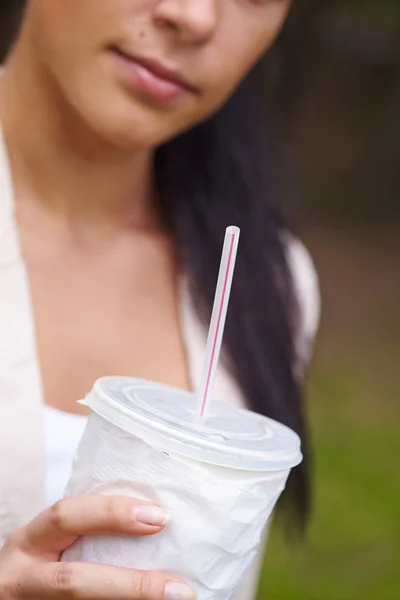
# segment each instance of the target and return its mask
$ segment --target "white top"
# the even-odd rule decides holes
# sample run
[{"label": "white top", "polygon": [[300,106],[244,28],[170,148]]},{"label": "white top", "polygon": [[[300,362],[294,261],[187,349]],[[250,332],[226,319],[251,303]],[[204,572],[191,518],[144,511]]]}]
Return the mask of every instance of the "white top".
[{"label": "white top", "polygon": [[45,502],[46,506],[50,506],[63,497],[65,488],[70,477],[72,466],[74,456],[87,423],[87,417],[80,415],[67,413],[46,405],[43,412],[46,461],[45,492]]},{"label": "white top", "polygon": [[[70,470],[76,443],[82,432],[82,421],[45,409],[29,283],[21,250],[14,208],[15,203],[13,184],[7,151],[0,126],[0,546],[14,529],[34,517],[52,499],[59,496]],[[303,364],[309,358],[319,319],[319,292],[316,274],[309,253],[299,241],[291,239],[288,244],[288,256],[301,311],[298,340],[298,356]],[[207,333],[195,310],[183,276],[179,291],[181,328],[187,355],[190,378],[194,384],[200,380]],[[227,401],[236,406],[244,406],[244,400],[237,385],[224,368],[219,368],[214,385],[214,396],[221,401]],[[251,600],[256,586],[258,571],[256,567],[240,594],[240,600]],[[61,432],[65,445],[60,446]]]}]

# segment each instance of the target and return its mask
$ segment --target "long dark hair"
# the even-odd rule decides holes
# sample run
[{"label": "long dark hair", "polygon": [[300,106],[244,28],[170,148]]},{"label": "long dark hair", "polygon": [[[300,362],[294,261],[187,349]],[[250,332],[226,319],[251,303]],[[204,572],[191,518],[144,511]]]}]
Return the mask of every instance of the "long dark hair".
[{"label": "long dark hair", "polygon": [[175,240],[179,261],[187,274],[197,309],[204,322],[208,322],[211,311],[225,226],[232,224],[241,227],[241,238],[224,337],[224,360],[239,385],[249,408],[286,424],[301,436],[304,459],[301,465],[292,471],[282,503],[290,506],[301,529],[306,523],[310,507],[309,456],[303,407],[301,383],[296,375],[298,358],[295,346],[299,317],[290,267],[287,260],[288,230],[274,201],[280,192],[278,151],[265,132],[258,102],[257,70],[246,80],[221,110],[205,122],[161,147],[156,154],[155,168],[161,205],[166,222]]},{"label": "long dark hair", "polygon": [[[220,111],[201,124],[159,148],[155,160],[155,173],[161,210],[167,227],[174,240],[179,263],[187,275],[199,315],[206,323],[210,316],[225,226],[233,224],[239,226],[242,232],[224,339],[224,360],[242,391],[248,407],[283,423],[295,430],[301,437],[304,460],[291,474],[280,505],[289,507],[298,527],[304,528],[310,508],[309,455],[303,407],[301,383],[296,375],[298,358],[295,346],[298,324],[298,310],[290,267],[287,260],[287,228],[279,212],[280,168],[279,154],[270,136],[266,134],[259,102],[259,69],[255,69]],[[19,0],[13,6],[24,4]]]}]

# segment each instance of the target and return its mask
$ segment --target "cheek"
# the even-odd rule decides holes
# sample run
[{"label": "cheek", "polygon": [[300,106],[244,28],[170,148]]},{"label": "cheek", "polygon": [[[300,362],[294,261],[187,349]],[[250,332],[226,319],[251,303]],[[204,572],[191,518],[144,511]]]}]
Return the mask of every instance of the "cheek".
[{"label": "cheek", "polygon": [[126,4],[129,0],[115,0],[115,4],[109,0],[29,0],[28,9],[30,13],[28,21],[33,25],[32,29],[37,43],[47,53],[47,57],[50,61],[54,52],[54,60],[62,55],[76,57],[81,52],[83,61],[85,58],[84,49],[96,48],[101,42],[102,38],[109,31],[110,25],[116,18],[118,3]]},{"label": "cheek", "polygon": [[289,2],[273,0],[266,11],[238,12],[225,21],[224,27],[220,29],[219,33],[214,42],[208,49],[208,55],[205,61],[208,66],[207,73],[207,100],[209,104],[220,104],[229,97],[229,96],[274,42],[282,27],[287,13]]},{"label": "cheek", "polygon": [[[76,61],[77,54],[82,51],[84,37],[81,32],[87,27],[86,3],[82,1],[81,19],[78,18],[78,0],[70,0],[64,2],[60,0],[31,0],[28,4],[28,11],[27,22],[30,27],[36,50],[44,64],[65,70],[66,63],[70,60]],[[86,34],[90,39],[90,28]]]},{"label": "cheek", "polygon": [[107,18],[114,12],[116,7],[121,1],[116,0],[115,4],[109,0],[68,0],[68,3],[64,0],[29,0],[28,7],[28,11],[36,20],[40,20],[41,24],[55,27],[57,32],[61,33],[64,28],[68,29],[72,26],[79,26],[80,24],[91,23],[96,27],[96,20],[100,14],[103,19]]},{"label": "cheek", "polygon": [[221,53],[219,53],[219,59],[210,60],[209,64],[214,66],[208,69],[207,78],[207,83],[203,86],[206,91],[204,95],[204,111],[215,108],[224,103],[250,71],[265,52],[266,46],[263,42],[263,38],[260,37],[258,43],[249,44],[247,39],[242,43],[224,44],[224,56],[221,60]]}]

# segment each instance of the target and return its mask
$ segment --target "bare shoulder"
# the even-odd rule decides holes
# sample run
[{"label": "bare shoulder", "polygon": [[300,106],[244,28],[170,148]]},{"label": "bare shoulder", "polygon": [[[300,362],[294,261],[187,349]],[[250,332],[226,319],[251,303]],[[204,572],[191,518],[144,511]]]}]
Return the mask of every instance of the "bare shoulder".
[{"label": "bare shoulder", "polygon": [[304,362],[309,360],[320,321],[321,307],[320,290],[317,272],[311,255],[304,244],[297,237],[291,236],[288,239],[287,250],[288,261],[291,269],[293,279],[293,283],[299,306],[300,314],[299,340],[298,342],[299,352]]}]

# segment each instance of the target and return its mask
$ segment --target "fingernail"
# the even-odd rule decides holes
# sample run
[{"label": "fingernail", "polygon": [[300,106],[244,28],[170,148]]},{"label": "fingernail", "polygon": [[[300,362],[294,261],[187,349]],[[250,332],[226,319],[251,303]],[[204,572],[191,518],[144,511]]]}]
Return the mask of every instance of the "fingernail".
[{"label": "fingernail", "polygon": [[164,509],[158,506],[152,505],[141,505],[135,507],[133,511],[134,519],[138,522],[142,524],[156,526],[163,526],[169,521],[170,517],[170,513]]},{"label": "fingernail", "polygon": [[189,586],[183,583],[173,582],[168,582],[165,587],[165,600],[195,600],[197,597],[195,590]]}]

